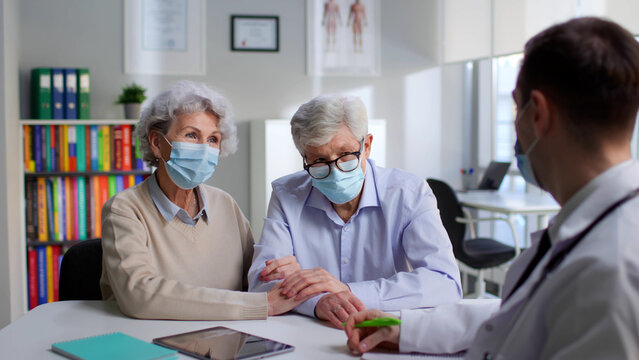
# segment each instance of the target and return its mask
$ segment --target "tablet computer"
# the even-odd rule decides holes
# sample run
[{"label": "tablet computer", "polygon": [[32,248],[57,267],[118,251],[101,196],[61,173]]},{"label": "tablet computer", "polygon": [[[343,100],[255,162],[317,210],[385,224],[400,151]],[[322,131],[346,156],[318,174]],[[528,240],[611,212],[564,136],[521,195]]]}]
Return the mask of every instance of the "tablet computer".
[{"label": "tablet computer", "polygon": [[153,343],[172,349],[176,350],[182,353],[200,359],[221,360],[250,359],[258,359],[287,352],[293,351],[294,347],[290,345],[224,327],[219,326],[210,328],[153,339]]}]

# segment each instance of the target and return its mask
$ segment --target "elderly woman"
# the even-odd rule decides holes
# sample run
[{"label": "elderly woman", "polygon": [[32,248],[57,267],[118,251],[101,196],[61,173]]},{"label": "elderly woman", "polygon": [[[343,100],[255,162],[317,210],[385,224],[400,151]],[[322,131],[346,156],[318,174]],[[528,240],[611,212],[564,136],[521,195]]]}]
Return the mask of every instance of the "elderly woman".
[{"label": "elderly woman", "polygon": [[236,129],[232,119],[230,106],[226,99],[203,84],[182,81],[156,97],[148,108],[144,110],[135,130],[144,151],[144,160],[158,169],[141,184],[117,194],[104,205],[102,213],[102,228],[103,266],[101,289],[104,300],[114,297],[123,313],[136,318],[201,320],[258,319],[288,311],[299,303],[283,297],[277,287],[266,293],[247,293],[247,273],[253,253],[253,239],[248,222],[231,196],[223,191],[202,183],[213,175],[219,155],[223,156],[234,152],[237,146]]},{"label": "elderly woman", "polygon": [[319,96],[301,106],[291,120],[292,134],[295,144],[303,159],[304,170],[273,181],[273,190],[260,242],[255,245],[255,253],[249,275],[249,291],[264,291],[279,283],[287,297],[298,300],[314,295],[295,309],[301,313],[327,320],[339,328],[349,315],[365,308],[376,308],[386,310],[434,306],[439,304],[457,302],[461,296],[459,273],[449,239],[441,221],[434,196],[424,179],[399,170],[379,168],[369,157],[373,138],[368,132],[366,109],[359,98],[334,95]]}]

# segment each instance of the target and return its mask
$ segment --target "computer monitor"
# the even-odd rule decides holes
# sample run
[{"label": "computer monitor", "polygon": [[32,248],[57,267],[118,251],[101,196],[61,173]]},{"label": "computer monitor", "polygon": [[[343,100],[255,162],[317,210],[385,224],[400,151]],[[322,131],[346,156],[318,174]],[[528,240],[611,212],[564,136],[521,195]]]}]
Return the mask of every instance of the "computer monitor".
[{"label": "computer monitor", "polygon": [[484,173],[481,180],[478,185],[477,190],[498,190],[510,166],[511,162],[501,162],[491,161],[491,162]]}]

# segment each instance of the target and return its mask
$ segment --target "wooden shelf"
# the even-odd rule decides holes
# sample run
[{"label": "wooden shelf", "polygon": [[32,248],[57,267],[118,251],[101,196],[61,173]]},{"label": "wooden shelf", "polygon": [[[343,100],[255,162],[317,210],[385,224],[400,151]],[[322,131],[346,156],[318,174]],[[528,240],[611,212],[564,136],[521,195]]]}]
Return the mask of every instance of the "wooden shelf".
[{"label": "wooden shelf", "polygon": [[46,172],[24,173],[25,178],[45,177],[56,176],[89,176],[112,175],[150,175],[153,171],[141,170],[131,170],[129,171],[98,171],[76,172]]},{"label": "wooden shelf", "polygon": [[[54,241],[56,240],[50,241],[45,241],[33,240],[29,239],[28,241],[27,239],[27,246],[34,246],[32,247],[41,246],[48,246],[52,245],[57,246],[70,246],[82,241],[87,241],[85,240],[74,240]],[[89,240],[91,239],[86,239]]]},{"label": "wooden shelf", "polygon": [[138,119],[82,119],[84,120],[64,119],[57,120],[49,119],[23,119],[19,121],[20,125],[128,125],[134,125],[138,123]]}]

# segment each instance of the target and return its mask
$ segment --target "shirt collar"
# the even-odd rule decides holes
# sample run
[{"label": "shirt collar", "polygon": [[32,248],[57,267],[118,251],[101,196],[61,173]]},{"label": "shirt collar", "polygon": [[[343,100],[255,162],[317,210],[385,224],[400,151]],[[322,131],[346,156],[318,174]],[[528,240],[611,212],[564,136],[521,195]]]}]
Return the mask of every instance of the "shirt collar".
[{"label": "shirt collar", "polygon": [[[380,207],[377,191],[374,170],[374,161],[368,158],[366,169],[364,176],[364,180],[363,189],[358,208],[353,216],[354,218],[362,208],[369,207]],[[324,211],[334,222],[338,222],[337,219],[341,220],[337,215],[330,201],[317,189],[312,186],[312,181],[311,184],[311,190],[307,198],[305,205],[311,207]]]},{"label": "shirt collar", "polygon": [[203,205],[198,213],[194,217],[190,217],[187,211],[174,204],[164,193],[159,186],[155,173],[154,171],[149,182],[149,192],[154,203],[167,223],[171,222],[176,217],[186,224],[192,226],[196,224],[197,220],[201,217],[206,221],[208,209],[208,203],[207,203],[204,195],[199,186],[194,189],[200,205]]},{"label": "shirt collar", "polygon": [[[591,221],[590,217],[581,215],[579,218],[583,221],[577,221],[571,217],[598,188],[603,187],[609,187],[612,180],[620,176],[620,172],[623,172],[627,167],[633,163],[632,159],[614,166],[600,174],[575,193],[562,207],[560,211],[553,219],[549,227],[549,235],[552,243],[555,244],[560,239],[564,239],[588,225],[585,221]],[[593,211],[601,211],[604,209],[597,206],[597,209],[590,209]],[[593,216],[598,215],[593,213]]]}]

